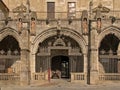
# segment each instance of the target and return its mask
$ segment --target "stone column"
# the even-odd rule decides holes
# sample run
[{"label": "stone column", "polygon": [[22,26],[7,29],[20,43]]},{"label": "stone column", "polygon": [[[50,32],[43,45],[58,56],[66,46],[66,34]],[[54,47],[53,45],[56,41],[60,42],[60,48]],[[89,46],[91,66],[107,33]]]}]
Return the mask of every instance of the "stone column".
[{"label": "stone column", "polygon": [[[119,44],[117,54],[119,57],[120,55],[120,42]],[[118,61],[118,73],[120,73],[120,61]]]},{"label": "stone column", "polygon": [[87,84],[87,78],[88,66],[87,55],[85,54],[83,55],[84,59],[84,72],[85,84]]},{"label": "stone column", "polygon": [[46,71],[45,76],[45,80],[50,80],[51,76],[51,63],[50,56],[46,56],[47,60],[46,58]]},{"label": "stone column", "polygon": [[69,67],[70,69],[70,73],[73,72],[73,61],[72,56],[69,56],[70,63]]},{"label": "stone column", "polygon": [[97,63],[98,60],[97,57],[98,57],[97,53],[97,49],[91,49],[91,53],[90,62],[90,84],[97,84],[98,82],[98,70],[97,65],[98,61]]},{"label": "stone column", "polygon": [[89,69],[90,67],[90,84],[97,84],[98,82],[98,71],[97,64],[98,66],[97,62],[98,64],[98,55],[97,42],[97,37],[98,33],[97,35],[96,25],[96,21],[92,21],[94,22],[91,22],[91,27],[89,28],[91,28],[90,32],[89,41],[89,57],[88,57],[90,61],[89,63],[90,65]]},{"label": "stone column", "polygon": [[34,72],[35,74],[35,64],[36,60],[34,59],[36,59],[36,55],[35,54],[31,54],[30,59],[30,66],[31,76],[31,80],[34,80],[33,75]]},{"label": "stone column", "polygon": [[120,61],[118,61],[118,73],[120,73]]},{"label": "stone column", "polygon": [[20,78],[20,82],[21,86],[29,85],[30,83],[30,71],[29,73],[30,69],[29,64],[30,66],[29,61],[29,50],[28,49],[24,49],[22,50],[21,51],[21,69]]}]

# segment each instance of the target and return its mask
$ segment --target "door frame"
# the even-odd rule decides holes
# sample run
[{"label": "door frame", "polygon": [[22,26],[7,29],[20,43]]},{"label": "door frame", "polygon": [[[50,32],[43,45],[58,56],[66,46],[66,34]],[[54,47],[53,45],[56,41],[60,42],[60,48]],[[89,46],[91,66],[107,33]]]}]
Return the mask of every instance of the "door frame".
[{"label": "door frame", "polygon": [[[56,56],[54,56],[51,58],[51,70],[52,70],[52,73],[53,75],[52,76],[53,79],[56,74],[56,78],[69,78],[70,77],[69,56],[65,56],[65,55],[56,55]],[[56,58],[57,60],[60,60],[58,61],[58,67],[56,67],[56,69],[53,69],[52,65],[54,64],[54,60]],[[65,68],[62,68],[62,63],[65,65]],[[63,71],[65,70],[65,76],[63,76],[63,74],[64,72],[62,72],[62,69]],[[67,58],[64,60],[64,58]],[[55,64],[57,61],[55,61]],[[68,63],[68,66],[67,63]],[[64,70],[63,69],[64,69]]]}]

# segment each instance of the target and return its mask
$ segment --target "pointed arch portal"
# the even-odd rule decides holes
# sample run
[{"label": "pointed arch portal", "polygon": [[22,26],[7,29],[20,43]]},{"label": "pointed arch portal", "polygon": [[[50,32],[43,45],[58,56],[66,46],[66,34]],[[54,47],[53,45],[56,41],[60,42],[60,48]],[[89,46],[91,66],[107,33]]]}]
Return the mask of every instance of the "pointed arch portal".
[{"label": "pointed arch portal", "polygon": [[55,35],[55,36],[50,37],[43,41],[44,42],[39,43],[39,47],[37,52],[36,55],[36,61],[35,68],[36,72],[46,72],[48,69],[49,67],[51,70],[51,78],[68,78],[70,77],[70,73],[75,72],[83,72],[84,70],[84,60],[81,48],[77,42],[73,39],[68,36],[62,35],[64,36],[59,36]]},{"label": "pointed arch portal", "polygon": [[[118,54],[119,48],[119,38],[118,38],[113,34],[109,34],[105,36],[101,42],[99,49],[100,60],[99,58],[100,65],[99,72],[102,73],[119,73],[120,71],[120,66],[119,62],[120,64],[119,57],[119,52]],[[114,77],[113,79],[115,79]]]},{"label": "pointed arch portal", "polygon": [[9,35],[5,37],[4,37],[2,41],[0,43],[0,73],[14,73],[12,72],[16,73],[20,73],[20,68],[19,66],[19,71],[17,66],[16,68],[16,66],[20,59],[20,49],[18,41],[13,37],[14,36]]}]

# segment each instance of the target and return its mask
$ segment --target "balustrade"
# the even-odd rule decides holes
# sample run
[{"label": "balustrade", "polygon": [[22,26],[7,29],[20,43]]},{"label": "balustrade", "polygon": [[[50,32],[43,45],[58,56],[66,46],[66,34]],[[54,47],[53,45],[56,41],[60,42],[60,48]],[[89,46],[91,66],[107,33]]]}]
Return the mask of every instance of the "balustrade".
[{"label": "balustrade", "polygon": [[19,50],[13,50],[15,51],[9,50],[5,52],[4,50],[0,50],[0,55],[17,55],[21,54],[17,51]]},{"label": "balustrade", "polygon": [[71,73],[71,82],[74,81],[81,81],[85,79],[84,74],[85,73]]},{"label": "balustrade", "polygon": [[33,73],[33,79],[36,80],[45,80],[45,74],[43,73]]},{"label": "balustrade", "polygon": [[109,50],[109,52],[105,52],[105,50],[102,50],[101,53],[100,57],[99,55],[100,60],[99,58],[100,63],[99,78],[99,80],[120,80],[120,76],[119,69],[120,65],[119,67],[119,60],[120,56],[116,54],[118,53],[116,52],[112,52],[112,50]]},{"label": "balustrade", "polygon": [[120,74],[116,73],[111,73],[109,74],[100,74],[99,76],[99,80],[120,80]]},{"label": "balustrade", "polygon": [[0,73],[0,80],[20,80],[20,75],[12,73],[11,74],[7,73]]}]

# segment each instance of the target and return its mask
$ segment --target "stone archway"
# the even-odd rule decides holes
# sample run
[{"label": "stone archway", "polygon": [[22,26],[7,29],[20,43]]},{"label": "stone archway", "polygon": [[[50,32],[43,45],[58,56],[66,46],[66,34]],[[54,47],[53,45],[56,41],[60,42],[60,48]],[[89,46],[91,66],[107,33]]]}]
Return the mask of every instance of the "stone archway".
[{"label": "stone archway", "polygon": [[[74,72],[79,73],[81,73],[80,76],[83,81],[84,72],[86,75],[87,71],[87,44],[85,40],[81,35],[77,33],[72,30],[66,29],[60,30],[60,36],[63,36],[61,37],[60,38],[58,34],[57,36],[57,32],[56,28],[52,28],[52,29],[47,30],[42,33],[36,37],[32,43],[31,51],[32,51],[30,58],[31,58],[31,74],[33,74],[37,75],[37,73],[45,72],[46,73],[48,72],[48,68],[52,69],[51,68],[51,58],[57,55],[52,56],[51,53],[52,50],[68,50],[68,55],[67,55],[69,58],[69,66],[72,67],[68,69],[70,69],[70,73]],[[72,44],[71,42],[72,40]],[[60,53],[59,55],[61,55]],[[80,67],[77,67],[78,66]]]},{"label": "stone archway", "polygon": [[6,27],[7,28],[3,28],[0,32],[1,32],[0,37],[0,41],[4,39],[6,36],[10,35],[14,37],[18,42],[20,48],[23,49],[24,49],[24,46],[23,41],[21,37],[18,33],[17,31],[12,28]]},{"label": "stone archway", "polygon": [[111,27],[106,28],[103,30],[102,31],[98,36],[97,48],[98,47],[99,48],[102,40],[103,40],[105,36],[109,34],[113,34],[118,38],[120,39],[120,29],[116,27],[111,26]]},{"label": "stone archway", "polygon": [[[101,68],[98,70],[102,73],[117,73],[118,71],[118,62],[119,60],[117,58],[117,54],[119,42],[119,39],[113,34],[109,34],[105,36],[101,42],[101,44],[99,48],[99,50],[100,60],[99,60]],[[106,55],[108,58],[105,58]]]},{"label": "stone archway", "polygon": [[[25,48],[25,46],[21,37],[15,29],[8,27],[6,27],[0,30],[1,35],[0,33],[0,36],[0,59],[4,60],[4,62],[3,62],[1,67],[5,66],[3,67],[5,67],[3,71],[0,73],[3,73],[0,78],[4,80],[5,80],[6,83],[6,81],[6,80],[13,80],[13,81],[15,84],[19,84],[20,82],[20,80],[21,76],[20,78],[21,68],[21,62],[23,55],[21,50]],[[8,81],[7,82],[7,83],[11,83],[12,82],[8,82]],[[1,62],[0,64],[1,66]],[[3,65],[4,64],[6,65]],[[3,77],[5,78],[2,78]]]},{"label": "stone archway", "polygon": [[[79,59],[82,59],[82,60],[80,61],[84,62],[82,61],[83,59],[82,56],[83,58],[82,54],[83,56],[82,52],[83,53],[80,46],[79,45],[76,41],[68,36],[63,35],[61,36],[56,35],[51,37],[50,37],[45,40],[41,43],[39,43],[39,47],[37,52],[36,54],[36,58],[38,58],[36,62],[36,71],[40,71],[38,70],[40,66],[38,67],[37,68],[38,64],[38,61],[42,67],[41,66],[42,70],[42,71],[46,71],[48,67],[49,67],[51,66],[47,66],[47,68],[43,65],[41,64],[45,63],[47,58],[45,57],[52,57],[58,55],[67,55],[72,58],[70,59],[76,63],[77,62],[79,62]],[[76,73],[77,69],[79,73],[79,70],[76,68],[74,68],[73,72],[74,70]]]},{"label": "stone archway", "polygon": [[[75,30],[72,30],[68,28],[63,28],[63,30],[60,30],[61,34],[67,36],[71,37],[72,38],[78,43],[82,50],[84,54],[87,54],[87,42],[83,36],[78,33],[75,32]],[[56,28],[53,28],[46,30],[37,36],[32,42],[32,47],[31,48],[32,54],[35,54],[37,52],[39,45],[39,43],[43,42],[44,40],[48,38],[56,35],[57,33],[57,29]]]},{"label": "stone archway", "polygon": [[[5,39],[1,40],[0,45],[0,63],[1,61],[0,65],[1,69],[0,72],[3,73],[15,73],[20,74],[20,65],[19,67],[20,63],[20,49],[18,41],[12,36],[10,35],[7,36],[3,38]],[[3,67],[5,68],[2,68]]]},{"label": "stone archway", "polygon": [[[99,42],[98,46],[100,47],[98,47],[99,53],[98,51],[99,55],[99,72],[100,76],[99,79],[102,80],[119,80],[119,76],[120,68],[119,70],[120,66],[119,58],[118,54],[119,55],[118,51],[119,49],[118,50],[120,37],[120,32],[118,28],[110,27],[109,29],[105,30],[100,34],[101,36],[99,38]],[[118,76],[115,75],[118,74]]]}]

